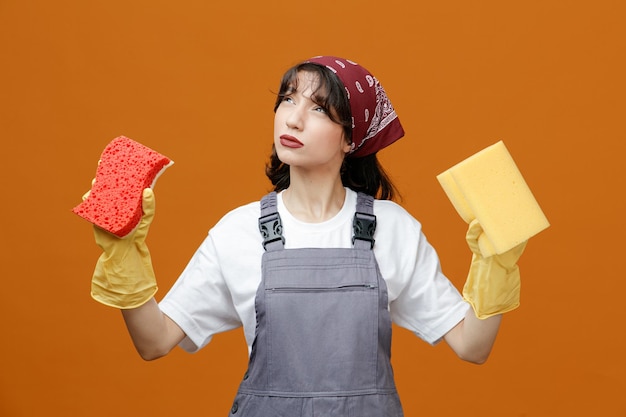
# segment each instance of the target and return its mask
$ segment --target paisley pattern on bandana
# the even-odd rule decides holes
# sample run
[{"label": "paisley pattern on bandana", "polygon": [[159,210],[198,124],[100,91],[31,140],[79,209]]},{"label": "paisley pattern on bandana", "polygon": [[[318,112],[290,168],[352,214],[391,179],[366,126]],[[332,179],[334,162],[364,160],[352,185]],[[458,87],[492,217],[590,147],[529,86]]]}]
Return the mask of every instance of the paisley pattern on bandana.
[{"label": "paisley pattern on bandana", "polygon": [[387,146],[404,136],[404,132],[396,113],[383,88],[377,79],[363,67],[352,61],[334,56],[318,56],[305,61],[325,66],[337,76],[345,87],[352,115],[352,147],[349,157],[361,157],[374,153]]}]

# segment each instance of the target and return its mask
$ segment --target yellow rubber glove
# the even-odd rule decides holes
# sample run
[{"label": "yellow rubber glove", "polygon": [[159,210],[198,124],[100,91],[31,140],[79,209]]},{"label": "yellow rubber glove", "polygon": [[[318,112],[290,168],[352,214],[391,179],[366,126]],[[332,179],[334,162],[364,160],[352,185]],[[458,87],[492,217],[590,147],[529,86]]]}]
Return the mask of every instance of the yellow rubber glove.
[{"label": "yellow rubber glove", "polygon": [[472,261],[467,279],[463,289],[463,297],[472,307],[478,319],[485,319],[494,315],[501,314],[513,310],[520,305],[520,275],[517,263],[525,248],[527,242],[524,242],[505,253],[484,258],[481,254],[478,243],[478,238],[483,233],[482,226],[475,220],[470,223],[466,238],[468,245],[473,253]]},{"label": "yellow rubber glove", "polygon": [[144,213],[138,226],[127,236],[120,238],[95,226],[94,231],[96,242],[104,251],[97,262],[92,280],[91,295],[96,301],[109,306],[124,309],[129,309],[141,306],[153,297],[157,290],[156,280],[149,251],[145,241],[149,227],[153,219],[155,211],[155,198],[152,189],[146,188],[143,192],[142,208]]}]

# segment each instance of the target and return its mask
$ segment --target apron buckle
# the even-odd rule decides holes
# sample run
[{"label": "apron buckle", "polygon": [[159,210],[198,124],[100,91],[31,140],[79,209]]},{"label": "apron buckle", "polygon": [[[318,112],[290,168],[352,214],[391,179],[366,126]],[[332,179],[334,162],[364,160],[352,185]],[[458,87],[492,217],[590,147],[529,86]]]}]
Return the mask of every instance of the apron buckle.
[{"label": "apron buckle", "polygon": [[353,234],[352,243],[354,244],[357,239],[370,242],[370,249],[374,247],[375,241],[373,237],[375,232],[376,226],[376,216],[371,214],[360,212],[356,212],[354,216],[353,223]]},{"label": "apron buckle", "polygon": [[282,224],[280,216],[278,212],[276,212],[260,217],[258,221],[259,227],[260,232],[263,238],[263,247],[267,250],[266,246],[269,244],[280,240],[284,246],[285,240],[282,234]]}]

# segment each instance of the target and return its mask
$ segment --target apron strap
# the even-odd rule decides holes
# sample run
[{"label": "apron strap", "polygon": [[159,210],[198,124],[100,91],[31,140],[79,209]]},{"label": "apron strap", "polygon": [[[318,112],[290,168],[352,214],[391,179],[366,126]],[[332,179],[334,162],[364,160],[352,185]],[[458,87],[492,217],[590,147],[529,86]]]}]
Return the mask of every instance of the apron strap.
[{"label": "apron strap", "polygon": [[272,251],[284,249],[284,244],[285,240],[282,234],[282,224],[280,216],[277,210],[276,192],[271,192],[263,197],[260,203],[261,207],[261,215],[258,221],[259,229],[263,239],[262,245],[266,251]]},{"label": "apron strap", "polygon": [[360,249],[373,249],[375,241],[374,239],[374,235],[376,227],[376,217],[373,212],[374,197],[361,192],[357,193],[357,206],[353,221],[353,236],[352,241],[355,248]]},{"label": "apron strap", "polygon": [[[284,249],[285,238],[282,235],[282,224],[280,216],[277,210],[276,192],[271,192],[263,197],[260,203],[261,207],[261,215],[258,221],[259,229],[263,239],[262,245],[266,251],[272,251]],[[376,217],[373,213],[373,205],[374,199],[372,196],[359,192],[357,195],[357,205],[355,214],[353,220],[353,236],[352,241],[355,248],[372,250],[375,242],[374,237],[376,226]]]}]

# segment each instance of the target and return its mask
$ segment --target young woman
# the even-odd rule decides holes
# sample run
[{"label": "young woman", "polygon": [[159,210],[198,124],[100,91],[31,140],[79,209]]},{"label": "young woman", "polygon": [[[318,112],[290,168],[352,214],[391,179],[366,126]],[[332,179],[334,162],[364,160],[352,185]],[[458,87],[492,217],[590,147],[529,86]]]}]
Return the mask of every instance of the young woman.
[{"label": "young woman", "polygon": [[472,224],[466,237],[474,255],[463,297],[442,273],[436,253],[422,233],[420,223],[391,199],[396,191],[377,160],[376,153],[405,135],[400,122],[380,83],[363,67],[346,59],[325,56],[312,58],[288,70],[282,79],[275,108],[273,153],[265,170],[275,189],[261,200],[238,208],[224,216],[211,230],[171,290],[160,303],[155,302],[156,283],[144,237],[154,214],[154,195],[150,189],[144,190],[144,215],[140,226],[127,239],[117,239],[96,228],[96,241],[105,249],[93,277],[92,295],[98,301],[121,309],[137,351],[146,361],[162,357],[177,345],[191,353],[205,346],[215,334],[243,326],[251,358],[231,411],[232,416],[402,416],[402,410],[394,383],[390,361],[391,321],[408,329],[432,345],[444,339],[461,359],[480,364],[487,359],[499,328],[501,314],[518,306],[519,276],[516,264],[524,245],[498,257],[482,258],[476,247],[481,225]]}]

